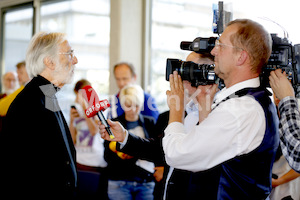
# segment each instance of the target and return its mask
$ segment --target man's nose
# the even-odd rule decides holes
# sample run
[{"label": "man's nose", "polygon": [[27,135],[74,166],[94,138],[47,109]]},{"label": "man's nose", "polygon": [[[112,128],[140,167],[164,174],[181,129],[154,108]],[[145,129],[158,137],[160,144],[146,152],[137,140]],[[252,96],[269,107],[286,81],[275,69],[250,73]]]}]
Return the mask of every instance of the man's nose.
[{"label": "man's nose", "polygon": [[78,60],[76,56],[74,56],[72,61],[73,63],[72,64],[74,65],[78,63]]}]

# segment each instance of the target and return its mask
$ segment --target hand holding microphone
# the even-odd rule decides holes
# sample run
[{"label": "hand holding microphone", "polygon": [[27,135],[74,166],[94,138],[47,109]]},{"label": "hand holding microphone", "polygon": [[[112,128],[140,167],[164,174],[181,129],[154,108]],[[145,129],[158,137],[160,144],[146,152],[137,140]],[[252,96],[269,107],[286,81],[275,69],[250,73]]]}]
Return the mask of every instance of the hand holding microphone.
[{"label": "hand holding microphone", "polygon": [[110,128],[114,134],[115,138],[112,139],[106,130],[105,126],[101,123],[99,126],[100,133],[102,138],[109,141],[123,142],[126,136],[126,131],[124,127],[118,122],[110,121],[112,120],[108,119],[107,122],[110,127]]},{"label": "hand holding microphone", "polygon": [[80,91],[82,95],[88,103],[88,106],[85,111],[86,116],[89,118],[94,116],[97,115],[102,124],[105,126],[105,129],[109,135],[110,138],[112,139],[116,138],[115,137],[112,132],[111,133],[110,127],[105,118],[102,112],[103,111],[109,107],[110,107],[110,105],[106,99],[104,100],[99,101],[98,95],[92,87],[88,85],[88,86],[83,87]]}]

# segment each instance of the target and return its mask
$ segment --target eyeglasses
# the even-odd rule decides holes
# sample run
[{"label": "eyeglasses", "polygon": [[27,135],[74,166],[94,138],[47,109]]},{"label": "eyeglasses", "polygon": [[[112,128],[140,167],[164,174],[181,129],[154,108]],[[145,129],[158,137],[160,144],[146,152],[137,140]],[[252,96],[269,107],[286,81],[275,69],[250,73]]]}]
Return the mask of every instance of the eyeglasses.
[{"label": "eyeglasses", "polygon": [[72,59],[74,56],[74,50],[73,49],[68,52],[61,52],[58,54],[66,55],[70,55]]},{"label": "eyeglasses", "polygon": [[226,44],[220,43],[219,39],[216,39],[215,44],[215,46],[218,50],[220,46],[225,46],[233,48],[235,48],[243,50],[243,48],[238,47]]}]

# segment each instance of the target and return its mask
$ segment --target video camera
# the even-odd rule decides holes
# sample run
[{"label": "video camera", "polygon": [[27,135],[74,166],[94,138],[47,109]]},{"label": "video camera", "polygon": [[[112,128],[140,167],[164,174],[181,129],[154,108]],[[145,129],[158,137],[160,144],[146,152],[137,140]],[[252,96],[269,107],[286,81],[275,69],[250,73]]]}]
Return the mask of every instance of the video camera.
[{"label": "video camera", "polygon": [[[215,83],[218,79],[218,78],[214,71],[214,65],[204,64],[197,64],[193,62],[189,61],[183,61],[179,59],[171,59],[167,58],[166,76],[166,80],[169,81],[169,76],[174,70],[178,71],[178,74],[181,75],[182,79],[191,82],[191,86],[197,87],[200,85],[206,85]],[[183,50],[187,50],[202,54],[209,53],[211,52],[215,45],[216,37],[204,38],[196,37],[193,42],[183,41],[181,42],[180,47]]]},{"label": "video camera", "polygon": [[[300,85],[300,44],[293,45],[285,38],[280,38],[275,34],[271,34],[272,39],[273,43],[272,48],[272,52],[267,64],[263,68],[262,72],[260,76],[261,80],[261,83],[267,87],[269,87],[269,78],[270,72],[274,70],[279,68],[286,72],[288,78],[291,82],[294,88],[296,94],[298,94],[298,88]],[[206,85],[215,83],[218,78],[214,71],[214,65],[208,65],[198,64],[191,62],[182,61],[178,59],[167,59],[166,74],[166,79],[168,82],[170,73],[176,70],[181,76],[183,80],[187,80],[192,83],[192,86]],[[179,47],[183,50],[187,50],[202,54],[205,53],[210,53],[213,48],[214,48],[217,37],[210,37],[208,38],[196,37],[193,42],[182,41]]]}]

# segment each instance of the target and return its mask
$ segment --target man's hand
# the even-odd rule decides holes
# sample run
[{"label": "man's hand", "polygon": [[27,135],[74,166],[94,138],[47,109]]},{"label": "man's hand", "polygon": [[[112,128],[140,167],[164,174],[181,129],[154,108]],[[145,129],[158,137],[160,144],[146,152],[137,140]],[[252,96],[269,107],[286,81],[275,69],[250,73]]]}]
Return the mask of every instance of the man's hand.
[{"label": "man's hand", "polygon": [[100,121],[99,123],[99,127],[100,133],[102,138],[108,141],[110,141],[123,142],[125,138],[126,134],[126,131],[122,125],[118,122],[114,122],[109,119],[108,118],[107,122],[110,126],[110,128],[115,137],[114,139],[111,139],[105,128],[105,127]]},{"label": "man's hand", "polygon": [[184,102],[184,90],[182,81],[180,76],[177,71],[174,71],[172,75],[171,73],[169,77],[171,91],[170,89],[166,92],[168,105],[170,109],[170,114],[169,123],[176,122],[183,122]]},{"label": "man's hand", "polygon": [[156,181],[159,182],[162,180],[164,171],[164,166],[159,166],[154,168],[155,171],[153,175]]},{"label": "man's hand", "polygon": [[196,97],[197,97],[199,113],[199,123],[205,119],[211,111],[211,107],[213,100],[214,97],[218,89],[218,85],[216,84],[212,84],[214,85],[209,85],[199,86],[197,87],[197,91],[198,93]]},{"label": "man's hand", "polygon": [[286,74],[284,71],[282,74],[281,69],[278,69],[274,71],[271,71],[269,78],[270,82],[270,85],[277,98],[280,100],[288,96],[295,96],[294,90],[289,80],[287,79]]}]

